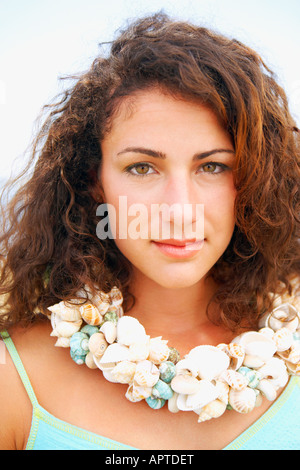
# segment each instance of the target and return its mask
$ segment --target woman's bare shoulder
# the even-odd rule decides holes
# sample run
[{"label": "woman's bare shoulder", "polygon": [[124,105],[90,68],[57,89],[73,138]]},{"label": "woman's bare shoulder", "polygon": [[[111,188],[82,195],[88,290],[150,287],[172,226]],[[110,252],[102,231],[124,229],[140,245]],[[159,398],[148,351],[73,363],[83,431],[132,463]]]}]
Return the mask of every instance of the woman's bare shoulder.
[{"label": "woman's bare shoulder", "polygon": [[[32,416],[32,405],[15,365],[2,339],[0,339],[0,418],[1,422],[0,431],[0,449],[23,449],[30,427]],[[13,327],[9,332],[17,351],[26,370],[26,366],[31,361],[30,357],[34,348],[35,355],[38,350],[37,345],[40,344],[42,348],[43,341],[40,341],[41,335],[48,336],[47,331],[47,325],[41,324],[37,324],[28,328],[23,328],[19,326]]]}]

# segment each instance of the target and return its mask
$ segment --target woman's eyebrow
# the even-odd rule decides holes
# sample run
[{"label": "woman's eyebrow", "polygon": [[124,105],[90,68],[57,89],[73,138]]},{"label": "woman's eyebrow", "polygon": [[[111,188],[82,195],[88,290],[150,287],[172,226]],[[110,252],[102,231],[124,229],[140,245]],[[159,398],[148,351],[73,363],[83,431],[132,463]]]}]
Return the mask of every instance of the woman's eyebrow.
[{"label": "woman's eyebrow", "polygon": [[[125,153],[137,153],[147,155],[155,158],[166,159],[167,157],[165,153],[142,147],[128,147],[117,153],[117,156],[121,155]],[[225,153],[223,152],[235,154],[233,153],[235,152],[231,149],[225,149],[222,148],[218,149],[214,149],[207,151],[198,153],[193,156],[192,160],[195,161],[203,159],[208,157],[217,153]]]}]

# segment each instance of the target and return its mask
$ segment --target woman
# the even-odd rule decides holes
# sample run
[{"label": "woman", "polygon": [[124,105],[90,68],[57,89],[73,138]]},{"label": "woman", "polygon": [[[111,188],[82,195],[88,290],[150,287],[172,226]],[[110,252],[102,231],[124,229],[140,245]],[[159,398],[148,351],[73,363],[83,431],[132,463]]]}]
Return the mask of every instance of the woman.
[{"label": "woman", "polygon": [[[298,377],[289,378],[289,374],[299,374],[299,323],[296,294],[299,283],[299,133],[289,113],[286,96],[258,55],[243,44],[199,27],[173,21],[161,13],[132,23],[112,44],[109,55],[97,58],[89,69],[51,110],[34,144],[33,156],[36,160],[32,176],[11,201],[2,238],[2,266],[1,291],[3,295],[2,336],[10,353],[1,367],[1,448],[34,449],[76,448],[155,449],[298,448],[296,414],[300,406]],[[268,314],[285,301],[280,313]],[[246,336],[248,331],[263,328],[262,332]],[[163,203],[168,210],[155,211]],[[107,213],[108,209],[110,232],[107,228]]]}]

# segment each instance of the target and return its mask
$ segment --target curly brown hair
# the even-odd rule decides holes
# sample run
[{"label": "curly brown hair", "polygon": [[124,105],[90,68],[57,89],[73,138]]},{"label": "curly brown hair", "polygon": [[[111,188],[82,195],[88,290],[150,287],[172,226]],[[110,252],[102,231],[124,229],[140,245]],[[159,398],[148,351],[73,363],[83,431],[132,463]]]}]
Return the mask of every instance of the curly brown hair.
[{"label": "curly brown hair", "polygon": [[48,114],[33,144],[31,163],[35,165],[28,180],[3,209],[2,220],[4,231],[1,237],[1,271],[0,286],[5,312],[0,321],[0,328],[5,328],[18,322],[30,322],[37,318],[36,311],[46,313],[48,306],[61,300],[72,299],[86,285],[108,292],[114,284],[123,290],[126,311],[134,300],[130,293],[131,266],[111,239],[101,240],[96,236],[96,208],[101,201],[101,190],[97,175],[101,157],[101,140],[110,127],[111,121],[124,97],[153,86],[160,87],[169,93],[202,103],[212,108],[232,137],[236,155],[234,173],[236,189],[236,225],[230,245],[210,272],[220,287],[213,299],[220,307],[217,320],[233,329],[246,319],[253,326],[262,314],[271,307],[269,292],[290,289],[290,275],[299,275],[299,132],[289,112],[286,95],[273,74],[258,54],[238,41],[230,39],[205,28],[174,20],[160,13],[131,23],[111,44],[109,51],[96,58],[87,72],[77,77],[74,85],[64,93],[59,101],[46,107]]}]

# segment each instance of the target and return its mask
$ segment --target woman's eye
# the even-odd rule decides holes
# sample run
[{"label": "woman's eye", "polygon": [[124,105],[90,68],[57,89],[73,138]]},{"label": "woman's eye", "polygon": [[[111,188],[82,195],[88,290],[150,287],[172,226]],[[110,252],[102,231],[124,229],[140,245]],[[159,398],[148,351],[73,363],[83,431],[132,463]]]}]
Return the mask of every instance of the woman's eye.
[{"label": "woman's eye", "polygon": [[137,164],[131,165],[130,167],[126,168],[126,172],[127,172],[134,175],[141,176],[145,176],[155,172],[151,166],[149,164],[145,163],[139,163]]},{"label": "woman's eye", "polygon": [[213,174],[217,174],[222,172],[226,170],[227,168],[227,166],[221,163],[211,162],[206,162],[208,163],[204,163],[200,168],[200,172]]}]

